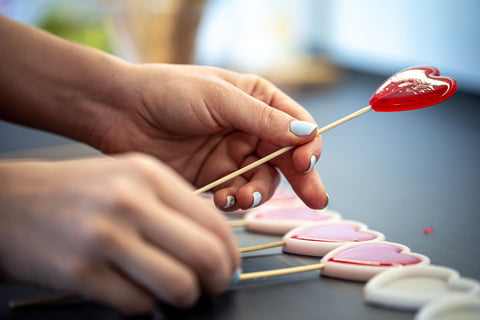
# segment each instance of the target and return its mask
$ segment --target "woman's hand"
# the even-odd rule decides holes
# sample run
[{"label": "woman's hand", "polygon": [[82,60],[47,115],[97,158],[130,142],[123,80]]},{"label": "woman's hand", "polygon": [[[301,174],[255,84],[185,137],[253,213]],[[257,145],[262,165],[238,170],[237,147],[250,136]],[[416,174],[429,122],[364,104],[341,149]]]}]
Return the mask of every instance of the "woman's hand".
[{"label": "woman's hand", "polygon": [[311,208],[323,208],[328,200],[319,176],[313,166],[319,158],[321,150],[321,139],[317,138],[314,121],[307,111],[266,80],[252,75],[244,75],[220,69],[207,67],[157,64],[133,65],[105,53],[69,42],[37,29],[20,24],[0,16],[0,30],[3,36],[0,46],[0,60],[5,62],[0,77],[0,118],[21,124],[53,132],[88,143],[109,154],[133,151],[138,151],[154,155],[173,168],[195,186],[200,187],[272,152],[280,147],[296,145],[294,150],[216,188],[215,203],[221,208],[246,208],[257,205],[271,196],[278,181],[276,166],[280,169],[301,199]]},{"label": "woman's hand", "polygon": [[279,180],[276,166],[280,169],[302,200],[310,207],[319,209],[326,205],[327,197],[319,176],[314,167],[321,153],[321,138],[316,136],[316,126],[313,119],[307,111],[269,82],[257,76],[240,74],[217,68],[194,66],[151,64],[147,65],[126,65],[120,78],[123,84],[118,86],[119,91],[111,91],[103,103],[107,106],[90,130],[92,134],[89,143],[110,154],[134,150],[154,155],[173,168],[196,186],[200,187],[242,167],[284,146],[297,145],[295,149],[259,167],[216,188],[215,203],[223,209],[249,208],[265,201],[271,196]]},{"label": "woman's hand", "polygon": [[103,302],[129,313],[137,313],[151,310],[158,299],[175,306],[183,307],[192,305],[202,292],[219,293],[226,288],[239,264],[238,249],[233,235],[216,209],[200,198],[193,195],[191,186],[170,169],[152,157],[138,154],[130,154],[113,159],[107,158],[57,162],[0,162],[0,178],[2,182],[0,222],[0,267],[17,279],[72,293]]}]

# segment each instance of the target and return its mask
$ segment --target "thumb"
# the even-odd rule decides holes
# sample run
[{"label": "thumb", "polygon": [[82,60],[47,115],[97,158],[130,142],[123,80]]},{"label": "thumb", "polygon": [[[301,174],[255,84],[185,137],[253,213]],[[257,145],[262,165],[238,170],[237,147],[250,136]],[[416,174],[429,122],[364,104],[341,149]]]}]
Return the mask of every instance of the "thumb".
[{"label": "thumb", "polygon": [[[300,110],[296,110],[297,118],[284,111],[270,105],[240,90],[235,90],[229,96],[229,101],[223,103],[224,108],[221,116],[224,123],[227,127],[234,128],[245,132],[255,136],[262,140],[278,146],[302,145],[313,140],[316,136],[318,127],[314,122],[311,116],[302,107],[298,106]],[[225,107],[230,105],[230,108]]]}]

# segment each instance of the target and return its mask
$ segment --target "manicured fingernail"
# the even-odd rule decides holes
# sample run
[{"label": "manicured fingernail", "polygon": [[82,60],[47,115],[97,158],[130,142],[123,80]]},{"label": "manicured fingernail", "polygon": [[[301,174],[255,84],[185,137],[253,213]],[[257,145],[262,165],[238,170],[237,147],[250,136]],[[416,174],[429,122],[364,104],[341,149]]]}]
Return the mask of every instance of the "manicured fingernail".
[{"label": "manicured fingernail", "polygon": [[237,268],[237,269],[232,277],[231,282],[231,284],[237,284],[240,280],[240,275],[242,274],[242,270],[241,268]]},{"label": "manicured fingernail", "polygon": [[310,167],[304,172],[306,173],[310,172],[313,169],[317,162],[317,159],[315,155],[312,155],[310,159]]},{"label": "manicured fingernail", "polygon": [[327,199],[324,206],[321,210],[325,209],[328,205],[329,203],[329,198],[330,200],[328,193],[326,193],[326,197]]},{"label": "manicured fingernail", "polygon": [[227,199],[227,203],[226,204],[223,208],[223,209],[227,209],[231,207],[235,204],[235,198],[233,196],[229,195],[228,195],[226,199]]},{"label": "manicured fingernail", "polygon": [[304,121],[295,120],[290,123],[290,131],[296,135],[299,136],[306,136],[310,135],[313,131],[317,129],[317,125],[313,123],[306,122]]},{"label": "manicured fingernail", "polygon": [[253,191],[253,202],[251,206],[249,207],[251,208],[255,207],[259,204],[262,199],[262,197],[260,193],[260,192],[255,191],[254,193]]}]

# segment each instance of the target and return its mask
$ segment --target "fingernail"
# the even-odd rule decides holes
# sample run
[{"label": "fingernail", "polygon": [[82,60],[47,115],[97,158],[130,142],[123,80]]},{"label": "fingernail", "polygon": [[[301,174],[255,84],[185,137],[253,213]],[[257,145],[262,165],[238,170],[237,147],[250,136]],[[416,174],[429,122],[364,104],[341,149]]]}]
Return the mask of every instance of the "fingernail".
[{"label": "fingernail", "polygon": [[313,169],[317,162],[317,159],[315,155],[312,155],[310,159],[310,167],[304,172],[306,173],[310,172]]},{"label": "fingernail", "polygon": [[251,206],[249,207],[251,208],[256,207],[260,202],[262,198],[262,197],[260,193],[260,192],[255,191],[254,193],[253,191],[253,202]]},{"label": "fingernail", "polygon": [[240,275],[242,274],[242,270],[241,268],[237,268],[237,269],[232,277],[231,282],[231,284],[237,284],[240,280]]},{"label": "fingernail", "polygon": [[227,203],[226,204],[223,208],[223,209],[227,209],[231,207],[235,204],[235,198],[233,196],[229,195],[225,198],[227,199]]},{"label": "fingernail", "polygon": [[306,122],[304,121],[295,120],[290,123],[290,131],[296,135],[299,136],[306,136],[310,135],[313,131],[317,129],[317,125],[313,123]]},{"label": "fingernail", "polygon": [[328,205],[329,203],[329,198],[330,200],[328,193],[326,193],[326,198],[327,198],[326,202],[324,206],[321,210],[325,209]]}]

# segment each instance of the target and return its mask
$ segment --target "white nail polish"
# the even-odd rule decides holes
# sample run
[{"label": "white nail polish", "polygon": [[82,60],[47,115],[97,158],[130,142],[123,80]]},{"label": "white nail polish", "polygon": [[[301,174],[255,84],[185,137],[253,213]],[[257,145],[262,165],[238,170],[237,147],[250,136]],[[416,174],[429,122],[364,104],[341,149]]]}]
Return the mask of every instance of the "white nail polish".
[{"label": "white nail polish", "polygon": [[262,196],[261,196],[260,192],[255,191],[254,193],[253,191],[253,202],[251,206],[249,207],[252,208],[253,208],[257,206],[260,202],[262,200]]},{"label": "white nail polish", "polygon": [[290,131],[296,135],[299,136],[306,136],[310,135],[313,131],[317,129],[318,126],[316,124],[308,122],[296,120],[295,120],[290,123]]},{"label": "white nail polish", "polygon": [[227,199],[227,203],[226,204],[223,208],[223,209],[227,209],[231,207],[235,204],[235,198],[233,196],[229,195],[225,198]]},{"label": "white nail polish", "polygon": [[310,161],[310,167],[303,173],[307,173],[309,172],[313,169],[317,162],[317,159],[315,155],[312,155]]}]

